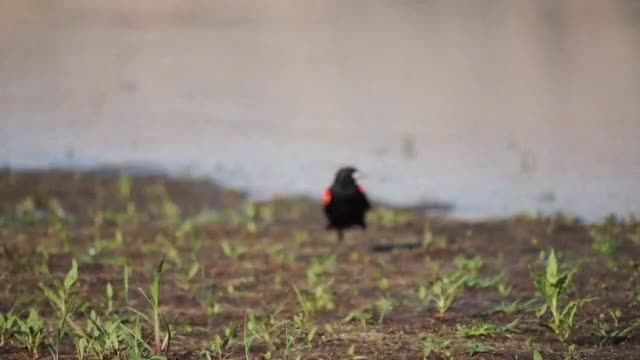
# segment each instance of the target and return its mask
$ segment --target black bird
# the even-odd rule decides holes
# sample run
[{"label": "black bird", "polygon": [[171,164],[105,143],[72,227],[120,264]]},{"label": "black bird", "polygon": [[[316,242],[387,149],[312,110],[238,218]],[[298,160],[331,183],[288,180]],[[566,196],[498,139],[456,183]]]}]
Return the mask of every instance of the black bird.
[{"label": "black bird", "polygon": [[328,219],[327,229],[336,229],[339,240],[343,240],[343,231],[353,226],[358,226],[366,230],[365,215],[371,206],[363,188],[357,183],[356,179],[358,172],[354,167],[349,166],[338,169],[333,184],[324,192],[323,201],[324,211]]}]

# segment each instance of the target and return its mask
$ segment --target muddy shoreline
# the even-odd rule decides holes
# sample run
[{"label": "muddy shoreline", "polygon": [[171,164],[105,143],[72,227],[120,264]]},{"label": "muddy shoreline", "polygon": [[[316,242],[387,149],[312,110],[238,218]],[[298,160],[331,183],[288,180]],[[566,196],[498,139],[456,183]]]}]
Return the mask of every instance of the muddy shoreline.
[{"label": "muddy shoreline", "polygon": [[[612,218],[597,224],[582,224],[569,216],[520,216],[500,220],[468,222],[427,215],[417,209],[399,209],[380,206],[369,218],[369,230],[349,232],[342,244],[326,230],[318,202],[302,198],[285,198],[264,202],[249,202],[241,192],[225,189],[205,180],[170,178],[159,174],[129,177],[113,172],[80,172],[60,171],[12,172],[0,170],[0,310],[4,315],[12,309],[23,319],[32,307],[47,321],[37,353],[49,359],[57,315],[40,288],[63,280],[74,258],[78,263],[77,300],[87,309],[93,309],[103,321],[120,321],[131,326],[133,308],[148,316],[151,309],[137,288],[147,290],[158,262],[164,257],[159,312],[167,318],[173,331],[170,359],[202,359],[216,333],[224,338],[226,328],[239,330],[222,351],[223,358],[236,359],[250,358],[387,359],[419,359],[431,352],[430,358],[530,359],[536,349],[547,359],[581,358],[636,359],[640,349],[640,335],[637,329],[603,342],[596,329],[623,330],[640,320],[640,225],[633,219],[617,220]],[[538,319],[534,311],[541,305],[530,274],[545,270],[545,258],[553,247],[564,270],[578,267],[562,302],[585,300],[576,312],[574,328],[564,342],[545,326],[549,313]],[[433,300],[436,284],[464,272],[464,279],[451,306],[441,313]],[[0,349],[1,359],[28,359],[32,355],[16,337],[11,335]],[[66,327],[60,350],[61,358],[77,358],[74,330]],[[253,340],[246,356],[242,334],[249,315],[253,321]],[[476,334],[468,329],[478,324],[510,329]],[[86,317],[78,308],[70,318],[86,327]],[[304,325],[299,324],[303,307],[295,287],[308,304]],[[130,267],[127,292],[123,286],[123,265]],[[151,336],[152,326],[144,321],[142,333]],[[621,311],[614,324],[609,314],[617,309]],[[106,293],[107,283],[112,289],[111,300]],[[269,331],[257,336],[260,325]],[[114,351],[105,353],[106,358],[117,356]]]}]

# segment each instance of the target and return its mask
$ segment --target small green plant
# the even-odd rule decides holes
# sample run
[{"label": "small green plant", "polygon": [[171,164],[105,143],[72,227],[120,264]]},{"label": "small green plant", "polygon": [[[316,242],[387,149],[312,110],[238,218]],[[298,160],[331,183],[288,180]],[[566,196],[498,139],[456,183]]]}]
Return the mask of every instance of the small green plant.
[{"label": "small green plant", "polygon": [[16,315],[13,312],[13,308],[5,314],[0,313],[0,348],[5,344],[6,339],[10,338],[16,331],[17,319]]},{"label": "small green plant", "polygon": [[111,320],[103,321],[93,309],[89,313],[85,312],[85,316],[87,320],[87,324],[86,329],[81,333],[77,335],[84,340],[84,342],[78,341],[76,344],[76,351],[82,354],[88,353],[92,354],[94,358],[103,359],[113,357],[119,357],[121,339],[120,324],[120,320],[110,321]]},{"label": "small green plant", "polygon": [[640,328],[640,320],[637,320],[630,325],[625,327],[621,325],[619,320],[623,313],[618,309],[615,310],[609,310],[608,312],[611,322],[607,321],[607,316],[604,314],[600,314],[598,318],[594,322],[594,328],[593,333],[599,340],[599,346],[609,343],[614,344],[622,341],[633,335],[634,331]]},{"label": "small green plant", "polygon": [[[146,339],[143,338],[141,320],[142,316],[136,314],[134,323],[132,328],[120,323],[122,340],[127,346],[125,350],[128,359],[137,360],[141,360],[146,359],[146,354],[151,353],[153,349],[148,345]],[[155,356],[151,359],[162,360],[163,356]]]},{"label": "small green plant", "polygon": [[302,294],[295,285],[293,285],[300,311],[294,315],[293,320],[293,324],[295,329],[304,337],[309,345],[313,340],[317,331],[317,327],[313,324],[310,318],[310,315],[314,308],[312,303],[305,297]]},{"label": "small green plant", "polygon": [[130,271],[129,262],[125,260],[123,267],[123,287],[122,294],[124,302],[126,306],[129,306],[129,281]]},{"label": "small green plant", "polygon": [[355,345],[351,345],[348,350],[347,352],[347,356],[349,360],[359,360],[368,359],[366,358],[368,357],[357,354],[356,350],[355,349]]},{"label": "small green plant", "polygon": [[439,314],[444,314],[456,300],[467,278],[466,274],[455,273],[448,276],[438,279],[431,288],[430,294],[428,297],[428,301],[434,304]]},{"label": "small green plant", "polygon": [[640,245],[640,228],[637,228],[634,232],[628,235],[629,239],[636,245]]},{"label": "small green plant", "polygon": [[221,245],[224,255],[230,259],[236,261],[245,256],[248,251],[248,247],[238,244],[234,244],[227,241],[221,241]]},{"label": "small green plant", "polygon": [[35,308],[31,308],[26,319],[15,318],[18,326],[15,337],[18,341],[26,347],[29,352],[30,350],[36,358],[38,354],[38,350],[42,345],[42,340],[44,329],[44,321],[40,316],[38,312]]},{"label": "small green plant", "polygon": [[323,275],[334,271],[337,265],[336,256],[332,254],[332,255],[324,257],[316,257],[312,259],[311,264],[307,267],[306,272],[307,281],[310,286],[314,286],[322,279]]},{"label": "small green plant", "polygon": [[52,353],[54,358],[58,358],[61,342],[66,332],[66,325],[69,324],[76,332],[80,331],[80,327],[75,323],[72,317],[81,304],[78,299],[76,285],[78,278],[78,266],[76,260],[73,258],[71,267],[63,282],[57,284],[55,288],[50,288],[41,284],[40,287],[56,312],[58,319]]},{"label": "small green plant", "polygon": [[420,347],[421,347],[423,355],[423,359],[428,359],[433,356],[442,357],[446,359],[451,358],[451,340],[446,340],[438,339],[434,337],[430,336],[426,336],[421,339]]},{"label": "small green plant", "polygon": [[512,314],[517,312],[526,311],[532,311],[537,308],[540,309],[534,304],[538,301],[535,299],[531,299],[524,303],[521,303],[521,299],[517,299],[510,303],[501,302],[493,311],[497,312],[501,312],[507,314]]},{"label": "small green plant", "polygon": [[107,310],[107,314],[111,313],[113,310],[113,288],[110,282],[108,282],[106,286],[106,294]]},{"label": "small green plant", "polygon": [[567,352],[565,353],[564,360],[577,360],[581,359],[581,356],[580,358],[579,353],[575,344],[572,344],[567,347]]},{"label": "small green plant", "polygon": [[501,296],[505,297],[507,296],[512,292],[513,288],[513,287],[509,285],[505,282],[500,282],[497,287],[498,292]]},{"label": "small green plant", "polygon": [[371,224],[376,225],[383,228],[391,228],[404,225],[408,223],[412,220],[411,214],[396,209],[379,207],[374,209],[367,214],[367,219]]},{"label": "small green plant", "polygon": [[119,199],[124,200],[128,200],[130,196],[132,188],[132,181],[131,177],[127,175],[124,171],[119,171],[117,179],[117,194]]},{"label": "small green plant", "polygon": [[[171,340],[171,330],[165,318],[159,313],[160,303],[160,284],[161,276],[165,259],[163,257],[154,273],[151,285],[149,291],[150,296],[141,288],[138,289],[143,296],[148,301],[152,308],[152,316],[150,320],[153,326],[153,334],[154,340],[152,350],[153,348],[153,354],[158,355],[164,350],[167,355],[169,351]],[[167,331],[166,335],[162,341],[161,322],[160,324],[161,319],[162,320]]]},{"label": "small green plant", "polygon": [[454,259],[454,263],[458,269],[457,273],[466,277],[464,285],[469,288],[483,288],[490,287],[502,282],[506,276],[503,272],[492,277],[483,277],[479,275],[479,271],[484,265],[484,261],[481,256],[476,256],[469,258],[462,256],[458,256]]},{"label": "small green plant", "polygon": [[287,323],[287,321],[276,321],[277,312],[266,319],[259,317],[254,314],[250,313],[247,320],[246,327],[247,330],[251,335],[254,341],[257,340],[261,341],[267,346],[270,351],[275,351],[277,348],[276,344],[277,344],[279,337],[279,329]]},{"label": "small green plant", "polygon": [[289,266],[293,264],[295,260],[295,253],[288,247],[283,244],[276,244],[271,246],[267,250],[267,254],[268,252],[270,258],[273,263],[282,265]]},{"label": "small green plant", "polygon": [[34,224],[42,218],[42,214],[36,210],[35,201],[32,196],[28,196],[16,205],[14,214],[14,218],[17,223],[22,224]]},{"label": "small green plant", "polygon": [[492,353],[496,351],[496,348],[490,345],[474,341],[472,341],[467,344],[467,353],[472,357],[479,354],[488,353]]},{"label": "small green plant", "polygon": [[576,269],[565,271],[560,271],[554,250],[552,249],[548,256],[546,269],[545,272],[533,272],[533,282],[537,292],[544,302],[536,314],[539,320],[549,311],[551,314],[551,320],[539,323],[550,330],[559,337],[562,341],[566,341],[571,334],[575,324],[575,315],[579,306],[586,300],[576,300],[568,302],[563,308],[560,304],[565,297],[571,281]]},{"label": "small green plant", "polygon": [[225,352],[229,350],[237,336],[235,327],[227,327],[224,331],[224,335],[215,334],[212,342],[209,348],[203,350],[201,354],[205,356],[209,360],[213,360],[212,356],[216,356],[216,359],[221,360],[225,357]]},{"label": "small green plant", "polygon": [[60,204],[56,199],[52,199],[49,203],[49,211],[52,215],[52,222],[49,226],[49,234],[62,243],[63,250],[66,254],[71,250],[71,246],[69,232],[69,226],[65,211]]},{"label": "small green plant", "polygon": [[498,325],[490,323],[481,322],[468,325],[457,325],[458,335],[468,338],[475,337],[490,337],[502,335],[512,332],[519,322],[521,318],[518,318],[508,324],[504,325]]},{"label": "small green plant", "polygon": [[618,241],[608,234],[594,229],[590,231],[590,235],[593,240],[592,246],[593,250],[599,253],[609,257],[614,256],[619,246]]},{"label": "small green plant", "polygon": [[385,316],[393,309],[394,303],[392,299],[388,297],[381,297],[376,301],[375,306],[376,312],[378,316],[378,324],[382,324],[383,321]]},{"label": "small green plant", "polygon": [[359,322],[362,326],[366,328],[367,324],[374,322],[375,314],[375,308],[370,306],[366,306],[350,311],[347,315],[343,320],[344,323],[355,322]]},{"label": "small green plant", "polygon": [[533,360],[543,360],[543,358],[539,351],[538,350],[534,350],[533,353]]}]

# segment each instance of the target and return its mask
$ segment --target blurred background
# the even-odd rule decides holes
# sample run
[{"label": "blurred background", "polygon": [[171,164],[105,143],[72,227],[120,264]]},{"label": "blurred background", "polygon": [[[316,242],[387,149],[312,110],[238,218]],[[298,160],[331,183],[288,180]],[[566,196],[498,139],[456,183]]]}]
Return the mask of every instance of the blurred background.
[{"label": "blurred background", "polygon": [[364,183],[372,198],[401,206],[435,201],[453,205],[453,216],[472,218],[503,216],[522,211],[569,211],[594,220],[613,212],[622,215],[640,211],[640,0],[471,0],[467,1],[431,0],[150,0],[146,1],[102,0],[0,0],[0,167],[23,168],[117,166],[140,166],[209,177],[223,184],[248,191],[255,198],[269,198],[275,195],[302,194],[319,198],[339,165],[354,164],[369,176]]}]

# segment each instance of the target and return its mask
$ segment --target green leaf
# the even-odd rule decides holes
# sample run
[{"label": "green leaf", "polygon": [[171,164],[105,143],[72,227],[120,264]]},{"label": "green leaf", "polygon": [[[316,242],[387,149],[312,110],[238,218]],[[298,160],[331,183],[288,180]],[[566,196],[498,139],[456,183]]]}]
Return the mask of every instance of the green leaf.
[{"label": "green leaf", "polygon": [[533,360],[543,360],[543,358],[539,351],[535,350],[533,352]]},{"label": "green leaf", "polygon": [[558,268],[557,261],[554,248],[552,249],[549,255],[547,263],[546,272],[546,276],[548,281],[552,283],[556,283],[558,278]]},{"label": "green leaf", "polygon": [[67,275],[65,278],[63,286],[64,286],[64,289],[68,291],[75,283],[77,281],[78,277],[78,265],[75,259],[73,259],[72,262],[72,266]]}]

